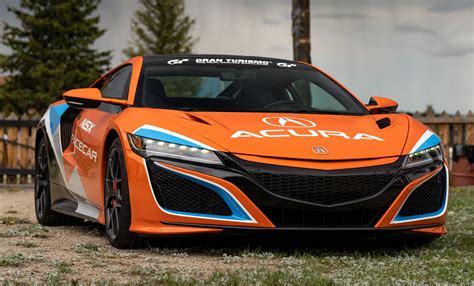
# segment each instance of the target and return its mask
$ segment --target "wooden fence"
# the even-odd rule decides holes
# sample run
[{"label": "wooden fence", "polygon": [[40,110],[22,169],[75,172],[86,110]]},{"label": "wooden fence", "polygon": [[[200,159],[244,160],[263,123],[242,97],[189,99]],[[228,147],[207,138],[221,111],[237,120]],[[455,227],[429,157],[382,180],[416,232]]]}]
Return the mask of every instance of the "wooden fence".
[{"label": "wooden fence", "polygon": [[429,107],[426,112],[422,114],[417,112],[411,115],[428,126],[436,132],[441,137],[444,147],[452,146],[457,144],[468,145],[474,145],[474,115],[470,110],[466,115],[462,115],[458,112],[454,115],[450,115],[445,112],[438,115]]},{"label": "wooden fence", "polygon": [[[0,113],[0,184],[13,183],[31,183],[34,172],[35,157],[34,154],[34,146],[37,123],[41,117],[37,112],[29,115],[24,114],[20,116],[11,114],[6,117]],[[441,114],[436,114],[430,107],[425,113],[415,113],[411,115],[430,127],[439,134],[442,139],[443,144],[448,148],[455,144],[474,145],[474,115],[470,112],[463,116],[459,112],[454,115],[450,115],[444,112]]]},{"label": "wooden fence", "polygon": [[41,116],[37,113],[29,115],[25,114],[18,116],[12,113],[6,117],[0,112],[0,183],[6,184],[11,183],[32,183],[32,177],[34,174],[35,159],[34,150],[36,131],[36,127]]}]

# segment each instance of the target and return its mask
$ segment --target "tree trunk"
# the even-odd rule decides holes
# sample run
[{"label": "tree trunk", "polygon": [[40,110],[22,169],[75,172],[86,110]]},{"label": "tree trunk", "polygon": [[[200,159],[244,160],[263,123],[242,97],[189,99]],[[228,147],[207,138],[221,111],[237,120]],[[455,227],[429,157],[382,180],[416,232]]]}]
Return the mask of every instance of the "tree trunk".
[{"label": "tree trunk", "polygon": [[311,63],[311,57],[310,53],[311,48],[310,35],[310,0],[292,0],[292,26],[293,46],[294,60],[309,63]]}]

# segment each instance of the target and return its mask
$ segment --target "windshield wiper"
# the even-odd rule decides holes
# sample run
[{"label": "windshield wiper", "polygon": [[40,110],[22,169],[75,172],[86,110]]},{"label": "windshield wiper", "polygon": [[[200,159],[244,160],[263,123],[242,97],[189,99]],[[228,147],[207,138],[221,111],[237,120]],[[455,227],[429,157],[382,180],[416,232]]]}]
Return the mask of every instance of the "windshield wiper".
[{"label": "windshield wiper", "polygon": [[199,111],[198,109],[190,107],[181,107],[176,110],[183,111]]}]

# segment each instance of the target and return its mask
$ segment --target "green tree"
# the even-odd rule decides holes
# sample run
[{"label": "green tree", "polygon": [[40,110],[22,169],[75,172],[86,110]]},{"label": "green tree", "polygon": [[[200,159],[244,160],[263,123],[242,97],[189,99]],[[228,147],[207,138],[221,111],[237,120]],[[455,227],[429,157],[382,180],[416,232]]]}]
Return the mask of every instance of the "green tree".
[{"label": "green tree", "polygon": [[19,7],[8,7],[8,10],[16,15],[20,22],[18,27],[6,23],[1,39],[2,43],[11,50],[11,53],[0,55],[0,71],[8,76],[6,83],[0,87],[0,103],[4,111],[10,111],[23,112],[31,108],[42,111],[53,101],[61,98],[62,92],[71,88],[86,87],[93,83],[109,66],[111,55],[111,51],[99,51],[93,48],[93,43],[106,32],[98,27],[99,16],[93,16],[101,0],[22,0]]},{"label": "green tree", "polygon": [[[132,24],[132,41],[127,49],[124,50],[124,54],[129,57],[140,55],[169,54],[176,54],[191,53],[193,47],[197,40],[190,35],[191,30],[195,24],[195,20],[184,14],[184,0],[139,0],[141,7],[135,14]],[[183,78],[162,79],[166,91],[168,96],[190,96],[198,92],[202,81],[198,78]]]},{"label": "green tree", "polygon": [[196,41],[190,34],[190,32],[196,21],[184,14],[184,4],[183,0],[139,0],[141,7],[135,14],[132,24],[133,42],[130,43],[128,49],[124,50],[124,54],[130,57],[138,55],[163,54],[171,54],[190,53]]}]

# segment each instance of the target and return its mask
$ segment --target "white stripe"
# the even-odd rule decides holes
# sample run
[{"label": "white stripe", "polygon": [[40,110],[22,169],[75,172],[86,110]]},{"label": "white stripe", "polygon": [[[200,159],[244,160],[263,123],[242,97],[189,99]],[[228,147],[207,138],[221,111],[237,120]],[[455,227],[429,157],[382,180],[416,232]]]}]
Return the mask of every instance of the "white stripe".
[{"label": "white stripe", "polygon": [[212,151],[216,151],[216,149],[191,138],[185,136],[169,130],[154,126],[146,124],[136,129],[133,133],[134,135],[140,128],[153,130],[164,133],[180,138],[184,140],[189,141],[197,145],[202,146],[202,148],[204,148]]},{"label": "white stripe", "polygon": [[427,140],[431,137],[434,133],[429,130],[426,130],[424,133],[413,147],[409,153],[413,153],[414,152]]},{"label": "white stripe", "polygon": [[98,209],[91,205],[83,202],[79,200],[77,200],[78,206],[75,212],[82,215],[92,218],[96,220],[98,219],[99,211]]},{"label": "white stripe", "polygon": [[80,175],[78,174],[78,170],[77,166],[76,166],[71,174],[68,184],[68,189],[72,192],[83,198],[87,199],[87,195],[86,194],[80,178]]},{"label": "white stripe", "polygon": [[[149,176],[148,170],[145,159],[143,159],[143,162],[147,176],[149,187],[154,199],[157,206],[164,212],[171,215],[178,216],[193,218],[197,218],[209,220],[227,221],[247,223],[258,223],[250,214],[230,192],[225,188],[215,183],[209,181],[202,178],[198,177],[185,173],[182,174],[201,180],[214,185],[222,189],[227,192],[244,211],[251,219],[251,221],[237,220],[230,219],[216,218],[202,217],[198,215],[192,216],[180,214],[172,213],[167,211],[161,207],[156,198],[151,183]],[[161,167],[165,168],[174,172],[183,173],[176,170],[168,168],[158,163],[157,164]]]},{"label": "white stripe", "polygon": [[[50,111],[51,107],[50,106],[43,117],[45,122],[46,131],[52,145],[52,149],[55,156],[58,162],[59,168],[64,182],[64,186],[67,188],[66,178],[64,168],[63,162],[61,145],[58,131],[60,125],[58,125],[58,126],[55,133],[53,135],[51,128],[50,115]],[[58,149],[59,146],[59,151]]]}]

